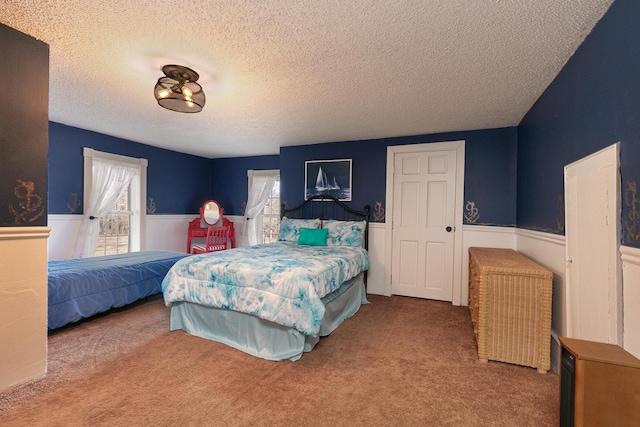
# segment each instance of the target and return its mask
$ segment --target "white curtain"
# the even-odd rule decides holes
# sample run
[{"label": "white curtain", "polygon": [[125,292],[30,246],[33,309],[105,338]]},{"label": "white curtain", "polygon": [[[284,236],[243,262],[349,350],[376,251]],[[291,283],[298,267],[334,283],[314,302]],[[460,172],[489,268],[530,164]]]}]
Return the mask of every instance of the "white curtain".
[{"label": "white curtain", "polygon": [[250,246],[258,243],[258,232],[261,232],[258,226],[257,216],[261,214],[275,182],[277,176],[258,175],[254,175],[252,179],[252,183],[249,191],[247,204],[245,210],[243,232],[242,246]]},{"label": "white curtain", "polygon": [[99,232],[99,218],[107,214],[124,191],[126,191],[133,178],[140,172],[138,167],[104,161],[93,158],[92,163],[92,179],[91,192],[84,213],[73,256],[82,258],[94,256]]}]

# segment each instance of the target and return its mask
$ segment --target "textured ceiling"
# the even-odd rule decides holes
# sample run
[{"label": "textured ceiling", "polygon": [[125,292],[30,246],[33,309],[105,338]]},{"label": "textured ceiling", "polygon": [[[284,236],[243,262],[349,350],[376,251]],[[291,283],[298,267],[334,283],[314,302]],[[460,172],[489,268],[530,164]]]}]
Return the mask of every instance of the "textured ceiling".
[{"label": "textured ceiling", "polygon": [[[277,154],[282,146],[512,126],[517,125],[614,0],[395,0],[270,0],[256,1],[224,0],[193,0],[188,2],[169,0],[0,0],[0,22],[50,44],[50,120],[167,149],[213,158]],[[164,64],[182,64],[197,71],[208,100],[202,113],[184,115],[158,107],[152,92]]]}]

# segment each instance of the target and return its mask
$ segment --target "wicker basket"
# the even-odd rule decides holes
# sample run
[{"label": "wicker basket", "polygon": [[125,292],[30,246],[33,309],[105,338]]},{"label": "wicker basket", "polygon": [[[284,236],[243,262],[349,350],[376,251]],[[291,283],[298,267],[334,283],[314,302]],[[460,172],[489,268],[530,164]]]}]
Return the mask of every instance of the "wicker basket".
[{"label": "wicker basket", "polygon": [[516,251],[509,249],[483,248],[469,248],[469,305],[478,347],[478,356],[481,362],[492,360],[533,367],[545,374],[550,368],[551,314],[552,306],[552,272],[544,268]]}]

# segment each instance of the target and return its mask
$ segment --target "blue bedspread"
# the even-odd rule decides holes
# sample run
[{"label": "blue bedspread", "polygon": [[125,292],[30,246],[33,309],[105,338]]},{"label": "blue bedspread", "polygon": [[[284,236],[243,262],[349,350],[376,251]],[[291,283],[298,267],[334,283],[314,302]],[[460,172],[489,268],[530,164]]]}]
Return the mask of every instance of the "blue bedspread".
[{"label": "blue bedspread", "polygon": [[161,292],[161,283],[167,272],[175,262],[189,254],[167,251],[144,251],[126,254],[55,261],[48,262],[48,329],[54,329],[115,307],[120,307],[145,297]]},{"label": "blue bedspread", "polygon": [[294,328],[306,335],[317,335],[325,312],[321,299],[337,289],[346,281],[369,268],[368,252],[362,248],[350,246],[303,246],[291,241],[266,244],[192,256],[177,262],[171,269],[162,283],[165,302],[168,306],[175,302],[184,301],[251,314],[282,325]]}]

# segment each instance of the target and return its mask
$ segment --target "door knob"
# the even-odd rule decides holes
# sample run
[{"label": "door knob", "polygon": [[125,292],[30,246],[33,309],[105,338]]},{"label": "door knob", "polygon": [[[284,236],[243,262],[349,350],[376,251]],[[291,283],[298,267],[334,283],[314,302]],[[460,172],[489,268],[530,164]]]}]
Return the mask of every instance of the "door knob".
[{"label": "door knob", "polygon": [[451,226],[447,226],[446,229],[447,232],[451,232],[452,231],[452,227]]}]

